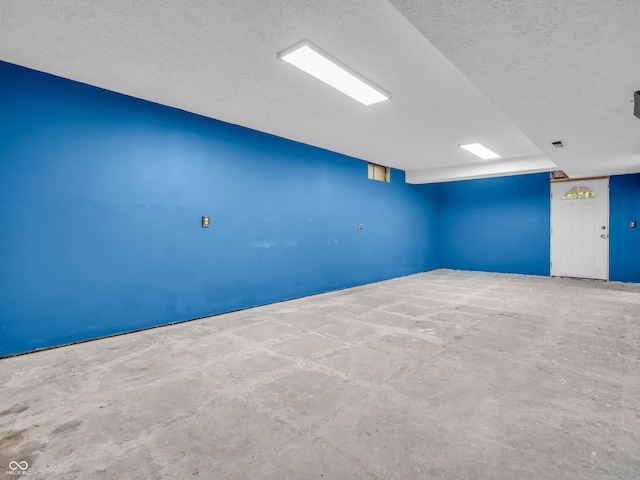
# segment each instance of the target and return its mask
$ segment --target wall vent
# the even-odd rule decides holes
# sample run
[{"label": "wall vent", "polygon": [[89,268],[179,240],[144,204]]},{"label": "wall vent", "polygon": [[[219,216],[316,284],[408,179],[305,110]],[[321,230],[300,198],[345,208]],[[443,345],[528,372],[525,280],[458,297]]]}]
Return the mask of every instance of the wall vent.
[{"label": "wall vent", "polygon": [[564,148],[565,146],[564,142],[562,140],[552,141],[551,143],[554,148]]}]

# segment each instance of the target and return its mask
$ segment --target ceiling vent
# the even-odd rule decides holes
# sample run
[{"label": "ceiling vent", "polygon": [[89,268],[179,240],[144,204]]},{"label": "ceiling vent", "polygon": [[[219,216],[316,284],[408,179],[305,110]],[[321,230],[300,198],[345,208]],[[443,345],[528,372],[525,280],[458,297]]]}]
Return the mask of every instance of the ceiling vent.
[{"label": "ceiling vent", "polygon": [[551,143],[554,148],[564,148],[565,146],[564,142],[562,140],[552,141]]}]

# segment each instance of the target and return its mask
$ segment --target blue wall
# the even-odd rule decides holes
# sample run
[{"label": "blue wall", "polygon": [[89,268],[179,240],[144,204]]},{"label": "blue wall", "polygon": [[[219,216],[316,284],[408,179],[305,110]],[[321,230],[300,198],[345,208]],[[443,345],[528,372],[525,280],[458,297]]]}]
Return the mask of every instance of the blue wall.
[{"label": "blue wall", "polygon": [[[403,172],[393,170],[390,184],[368,180],[366,162],[287,140],[0,62],[0,356],[269,303],[437,268],[437,200],[421,194],[418,188],[404,183]],[[201,215],[212,215],[212,228],[200,227]]]},{"label": "blue wall", "polygon": [[[0,356],[225,312],[437,268],[549,275],[549,178],[547,173],[416,186],[404,184],[403,172],[392,170],[392,184],[369,181],[365,162],[287,140],[0,62]],[[630,220],[640,221],[640,174],[610,177],[610,279],[640,283],[640,228],[629,229]],[[200,217],[205,214],[213,217],[211,229],[200,228]]]},{"label": "blue wall", "polygon": [[[550,200],[549,195],[550,187],[548,173],[444,183],[440,184],[436,202],[439,206],[438,264],[443,268],[540,275],[550,275]],[[640,222],[640,174],[610,176],[610,281],[640,282],[640,223],[634,230],[629,227],[630,220]]]},{"label": "blue wall", "polygon": [[[610,182],[610,280],[640,283],[640,173],[631,175],[611,176]],[[630,228],[630,221],[638,221],[638,226],[634,229]]]},{"label": "blue wall", "polygon": [[439,201],[439,263],[442,268],[539,275],[550,275],[550,187],[548,173],[452,182],[440,184]]}]

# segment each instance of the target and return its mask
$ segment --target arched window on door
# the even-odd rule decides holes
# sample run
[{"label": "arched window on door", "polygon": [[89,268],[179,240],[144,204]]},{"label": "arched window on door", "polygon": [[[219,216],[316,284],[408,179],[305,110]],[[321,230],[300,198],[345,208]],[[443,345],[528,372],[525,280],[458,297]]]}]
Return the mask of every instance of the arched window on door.
[{"label": "arched window on door", "polygon": [[567,190],[566,190],[562,197],[563,200],[584,199],[596,198],[596,193],[586,186],[575,186]]}]

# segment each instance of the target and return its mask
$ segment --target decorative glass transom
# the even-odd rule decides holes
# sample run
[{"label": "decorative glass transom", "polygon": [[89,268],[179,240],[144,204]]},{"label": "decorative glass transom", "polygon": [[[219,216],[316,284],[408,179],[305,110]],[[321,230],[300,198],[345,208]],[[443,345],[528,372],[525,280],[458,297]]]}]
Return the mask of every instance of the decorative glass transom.
[{"label": "decorative glass transom", "polygon": [[584,186],[575,186],[565,191],[562,197],[563,200],[572,199],[585,199],[596,198],[596,193],[588,187]]}]

